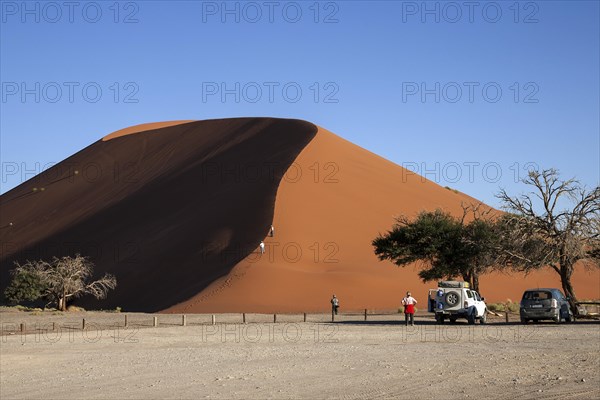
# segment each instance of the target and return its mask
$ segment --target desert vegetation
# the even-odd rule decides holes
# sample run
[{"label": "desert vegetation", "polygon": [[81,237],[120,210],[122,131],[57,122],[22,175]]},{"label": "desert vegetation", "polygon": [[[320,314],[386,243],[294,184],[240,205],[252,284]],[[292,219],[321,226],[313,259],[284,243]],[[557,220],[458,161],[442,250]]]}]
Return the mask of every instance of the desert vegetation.
[{"label": "desert vegetation", "polygon": [[557,170],[550,169],[541,171],[532,171],[522,181],[532,192],[518,196],[512,196],[502,189],[498,195],[506,212],[493,214],[489,208],[484,209],[482,204],[463,206],[463,217],[455,217],[443,210],[423,211],[412,220],[405,216],[399,216],[391,230],[373,240],[374,251],[380,260],[389,260],[402,267],[417,262],[423,266],[419,274],[423,281],[459,277],[470,284],[474,290],[479,291],[479,276],[491,270],[514,270],[527,273],[542,268],[552,268],[560,277],[563,291],[568,298],[573,313],[577,314],[577,298],[571,279],[577,263],[589,268],[600,268],[600,187],[588,191],[575,179],[561,180]]},{"label": "desert vegetation", "polygon": [[498,196],[507,212],[499,222],[502,231],[499,256],[499,262],[515,270],[526,272],[542,268],[552,268],[560,277],[563,291],[568,298],[573,313],[577,314],[577,296],[571,280],[577,262],[589,268],[600,268],[600,186],[588,191],[576,179],[561,180],[558,171],[554,169],[540,171],[532,171],[522,182],[531,189],[530,193],[514,196],[509,195],[505,190],[501,190]]},{"label": "desert vegetation", "polygon": [[489,208],[485,208],[482,204],[475,205],[463,205],[463,216],[455,217],[449,213],[439,209],[434,211],[422,211],[413,221],[405,216],[398,217],[395,224],[388,233],[378,236],[372,243],[379,260],[389,260],[401,267],[417,262],[423,266],[419,275],[424,282],[439,279],[461,277],[464,281],[469,282],[474,290],[479,291],[479,276],[492,269],[495,265],[497,245],[497,226]]},{"label": "desert vegetation", "polygon": [[100,299],[105,298],[109,290],[114,289],[117,284],[116,278],[108,273],[96,280],[91,280],[93,273],[93,263],[79,254],[74,257],[55,257],[50,261],[39,260],[35,261],[28,261],[22,264],[17,263],[15,268],[12,272],[13,279],[4,292],[6,299],[14,303],[27,301],[31,302],[41,299],[47,300],[46,306],[54,304],[59,311],[66,311],[68,302],[78,297],[88,294]]}]

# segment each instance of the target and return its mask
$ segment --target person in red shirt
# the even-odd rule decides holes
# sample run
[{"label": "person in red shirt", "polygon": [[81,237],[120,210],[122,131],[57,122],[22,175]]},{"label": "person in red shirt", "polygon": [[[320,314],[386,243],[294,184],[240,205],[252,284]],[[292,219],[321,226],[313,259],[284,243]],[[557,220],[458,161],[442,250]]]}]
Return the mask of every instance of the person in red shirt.
[{"label": "person in red shirt", "polygon": [[413,327],[414,325],[414,319],[415,305],[417,304],[417,300],[416,299],[412,297],[410,292],[407,292],[405,297],[402,300],[402,304],[404,307],[404,309],[406,325],[407,327],[409,324],[409,319],[411,324]]}]

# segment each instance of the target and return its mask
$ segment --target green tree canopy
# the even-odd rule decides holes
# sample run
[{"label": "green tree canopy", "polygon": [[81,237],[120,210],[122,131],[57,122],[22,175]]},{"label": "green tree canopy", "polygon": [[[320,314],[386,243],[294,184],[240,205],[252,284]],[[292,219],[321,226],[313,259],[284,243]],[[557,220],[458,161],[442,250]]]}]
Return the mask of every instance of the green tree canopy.
[{"label": "green tree canopy", "polygon": [[5,290],[4,294],[6,299],[15,304],[24,301],[35,301],[43,296],[47,288],[42,282],[39,276],[34,272],[27,270],[15,270],[13,273],[13,278],[9,286]]},{"label": "green tree canopy", "polygon": [[66,311],[67,302],[82,295],[90,294],[97,298],[104,298],[109,290],[116,288],[116,280],[114,276],[106,274],[98,280],[90,281],[93,270],[93,265],[87,258],[77,255],[73,257],[55,257],[49,262],[41,260],[35,261],[28,261],[24,264],[17,264],[13,274],[13,280],[5,292],[5,296],[14,302],[29,301],[45,298],[50,303],[54,302],[59,310]]},{"label": "green tree canopy", "polygon": [[[489,215],[489,209],[483,210],[482,204],[475,206],[463,206],[463,217],[455,217],[441,210],[422,212],[412,221],[403,216],[396,219],[396,224],[386,234],[378,236],[372,243],[379,260],[390,260],[400,267],[415,263],[419,264],[422,268],[418,275],[423,281],[427,281],[460,277],[471,284],[474,290],[479,290],[479,276],[487,271],[495,265],[496,243],[496,225]],[[467,218],[472,213],[471,221],[466,222]]]}]

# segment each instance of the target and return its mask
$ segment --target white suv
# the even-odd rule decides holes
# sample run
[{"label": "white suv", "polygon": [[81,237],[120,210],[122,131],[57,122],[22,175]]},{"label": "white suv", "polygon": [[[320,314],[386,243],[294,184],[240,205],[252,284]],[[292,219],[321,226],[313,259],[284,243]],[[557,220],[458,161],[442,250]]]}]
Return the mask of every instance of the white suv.
[{"label": "white suv", "polygon": [[429,289],[429,301],[428,310],[435,313],[436,321],[441,324],[448,318],[453,324],[459,318],[466,318],[470,324],[474,324],[478,319],[482,325],[486,323],[486,319],[487,309],[484,300],[476,291],[469,289],[469,283],[456,281],[443,281],[438,283],[438,289]]}]

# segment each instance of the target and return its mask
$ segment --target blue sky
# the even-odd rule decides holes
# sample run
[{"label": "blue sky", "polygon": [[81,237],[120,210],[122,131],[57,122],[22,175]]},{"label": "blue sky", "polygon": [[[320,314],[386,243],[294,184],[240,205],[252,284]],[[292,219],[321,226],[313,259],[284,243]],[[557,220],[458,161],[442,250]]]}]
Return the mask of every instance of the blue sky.
[{"label": "blue sky", "polygon": [[452,2],[360,1],[232,2],[172,1],[21,2],[1,1],[0,49],[2,193],[46,167],[61,160],[111,132],[138,123],[178,119],[202,119],[241,116],[271,116],[307,119],[371,151],[422,174],[444,186],[450,186],[497,206],[494,195],[501,186],[516,194],[525,188],[515,182],[531,166],[558,168],[565,178],[575,176],[590,188],[600,181],[600,29],[599,1],[540,1]]}]

